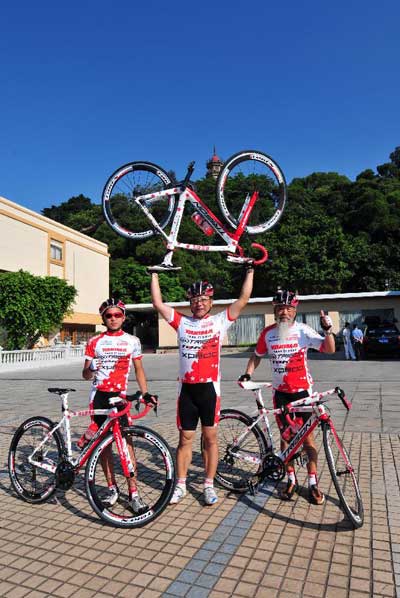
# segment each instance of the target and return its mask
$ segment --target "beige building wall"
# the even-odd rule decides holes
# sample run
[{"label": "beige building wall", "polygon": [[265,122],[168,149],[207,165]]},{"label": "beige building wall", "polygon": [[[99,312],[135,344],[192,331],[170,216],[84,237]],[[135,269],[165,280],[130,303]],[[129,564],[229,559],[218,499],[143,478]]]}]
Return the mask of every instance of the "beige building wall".
[{"label": "beige building wall", "polygon": [[0,271],[15,271],[22,269],[39,276],[54,276],[64,279],[78,290],[73,314],[64,320],[70,327],[74,324],[93,326],[102,323],[98,314],[98,306],[109,295],[109,257],[107,245],[12,202],[0,196]]},{"label": "beige building wall", "polygon": [[[297,310],[299,314],[319,313],[322,309],[332,317],[334,334],[340,333],[345,315],[347,313],[371,310],[383,310],[392,309],[396,319],[400,322],[400,291],[382,292],[335,294],[300,296],[300,302]],[[252,315],[263,315],[265,326],[275,323],[271,297],[265,298],[252,298],[242,312],[241,316]],[[158,349],[177,348],[177,339],[175,330],[159,315],[158,322]],[[211,313],[216,313],[226,308],[234,300],[215,300]],[[188,302],[168,303],[183,314],[191,314]],[[135,311],[152,311],[151,304],[127,305],[128,310]],[[229,345],[227,336],[222,344]]]}]

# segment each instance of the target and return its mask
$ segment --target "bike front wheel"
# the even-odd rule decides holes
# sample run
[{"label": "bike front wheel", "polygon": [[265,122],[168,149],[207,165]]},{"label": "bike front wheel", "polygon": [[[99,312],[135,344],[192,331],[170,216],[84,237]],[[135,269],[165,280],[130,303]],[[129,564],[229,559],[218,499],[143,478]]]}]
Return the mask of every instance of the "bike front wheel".
[{"label": "bike front wheel", "polygon": [[363,505],[360,491],[355,471],[352,465],[348,454],[337,434],[336,429],[328,423],[323,425],[323,442],[330,474],[344,512],[353,524],[356,529],[363,525],[364,517]]},{"label": "bike front wheel", "polygon": [[[102,194],[102,206],[105,219],[113,230],[119,235],[129,239],[142,240],[149,238],[156,233],[156,229],[151,226],[151,221],[134,200],[139,196],[158,193],[174,184],[169,175],[160,167],[150,162],[131,162],[119,168],[109,177]],[[142,203],[157,223],[163,230],[170,220],[173,213],[175,202],[175,195],[162,195],[143,200]]]},{"label": "bike front wheel", "polygon": [[[221,410],[220,420],[218,426],[218,441],[219,449],[217,470],[215,480],[224,488],[231,491],[241,493],[248,491],[248,482],[258,473],[262,470],[262,463],[267,451],[264,435],[256,425],[251,430],[247,429],[253,424],[253,420],[244,413],[237,410]],[[239,437],[245,433],[243,439],[238,442]]]},{"label": "bike front wheel", "polygon": [[34,460],[53,470],[51,471],[30,463],[29,458],[33,452],[54,427],[54,423],[49,419],[42,417],[32,417],[21,424],[14,434],[10,446],[8,457],[8,467],[11,484],[18,495],[28,503],[41,503],[46,501],[54,494],[56,487],[55,470],[62,458],[63,450],[63,439],[57,431],[50,437],[40,450],[35,453]]},{"label": "bike front wheel", "polygon": [[279,166],[270,156],[255,150],[244,150],[234,155],[225,162],[220,172],[216,186],[217,202],[226,221],[235,229],[243,217],[246,206],[246,199],[250,199],[254,192],[258,192],[258,198],[249,217],[245,230],[248,234],[260,234],[274,227],[281,217],[286,203],[287,195],[286,181],[283,173]]},{"label": "bike front wheel", "polygon": [[[169,503],[173,493],[175,482],[175,470],[173,458],[169,447],[165,440],[157,433],[143,426],[132,426],[123,429],[123,435],[128,443],[132,443],[136,462],[136,469],[134,478],[139,496],[146,509],[139,513],[135,513],[129,503],[128,488],[128,483],[123,471],[115,440],[112,434],[108,434],[99,444],[92,454],[86,466],[85,479],[86,492],[90,504],[99,517],[109,524],[117,527],[132,528],[144,526],[159,516]],[[118,500],[111,506],[105,502],[108,494],[108,488],[102,465],[106,461],[113,471],[118,489]]]}]

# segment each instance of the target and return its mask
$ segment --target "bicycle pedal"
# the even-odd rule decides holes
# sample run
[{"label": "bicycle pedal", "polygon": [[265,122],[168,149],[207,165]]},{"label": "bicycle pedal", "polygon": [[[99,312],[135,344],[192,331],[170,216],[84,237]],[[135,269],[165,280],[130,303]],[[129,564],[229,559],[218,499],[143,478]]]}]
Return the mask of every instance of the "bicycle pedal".
[{"label": "bicycle pedal", "polygon": [[181,270],[181,267],[179,267],[171,265],[164,264],[161,264],[157,265],[151,266],[146,269],[148,273],[157,272],[177,271]]},{"label": "bicycle pedal", "polygon": [[228,255],[226,260],[232,263],[236,263],[243,264],[248,262],[251,261],[251,258],[237,257]]},{"label": "bicycle pedal", "polygon": [[258,486],[259,486],[258,482],[255,482],[255,483],[251,480],[250,479],[247,483],[249,493],[253,496],[257,496],[256,495],[258,491]]}]

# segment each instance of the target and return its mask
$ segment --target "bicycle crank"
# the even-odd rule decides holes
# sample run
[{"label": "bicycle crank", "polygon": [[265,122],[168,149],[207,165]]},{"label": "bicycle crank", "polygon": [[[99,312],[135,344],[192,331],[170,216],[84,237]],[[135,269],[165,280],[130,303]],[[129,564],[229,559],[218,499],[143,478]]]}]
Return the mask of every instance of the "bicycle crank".
[{"label": "bicycle crank", "polygon": [[72,464],[69,461],[65,460],[59,463],[56,469],[55,475],[55,479],[57,488],[61,488],[63,490],[69,490],[72,486],[74,482],[75,476],[75,470]]},{"label": "bicycle crank", "polygon": [[277,456],[273,454],[267,454],[263,460],[263,468],[261,472],[257,476],[259,477],[260,481],[266,478],[273,481],[279,481],[283,479],[285,475],[285,466],[283,461]]}]

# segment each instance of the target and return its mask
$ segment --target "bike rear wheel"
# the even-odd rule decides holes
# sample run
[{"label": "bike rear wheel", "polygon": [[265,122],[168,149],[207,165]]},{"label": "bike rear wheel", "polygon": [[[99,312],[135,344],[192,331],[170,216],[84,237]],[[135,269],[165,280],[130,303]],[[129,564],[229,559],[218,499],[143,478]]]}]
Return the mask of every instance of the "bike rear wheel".
[{"label": "bike rear wheel", "polygon": [[332,480],[341,503],[343,510],[356,529],[363,525],[364,517],[363,505],[360,491],[356,475],[347,452],[337,434],[335,428],[328,423],[323,425],[323,440],[326,457]]},{"label": "bike rear wheel", "polygon": [[[112,434],[108,434],[100,443],[93,452],[86,466],[85,479],[86,492],[90,504],[99,517],[109,524],[117,527],[132,528],[144,526],[159,516],[168,505],[174,489],[175,481],[175,470],[173,458],[169,447],[165,440],[157,433],[143,426],[132,426],[123,430],[123,437],[133,442],[137,470],[135,474],[135,479],[139,496],[148,508],[144,513],[136,514],[130,509],[128,499],[128,486],[122,468],[115,440]],[[107,505],[103,502],[108,492],[107,484],[101,463],[101,457],[107,449],[112,451],[112,462],[119,494],[117,502],[112,506]]]},{"label": "bike rear wheel", "polygon": [[284,175],[278,164],[270,156],[255,150],[244,150],[230,157],[222,167],[216,185],[217,202],[226,221],[235,229],[242,217],[243,205],[247,197],[251,197],[256,190],[260,195],[250,215],[245,231],[250,234],[260,234],[270,229],[277,224],[283,212],[286,203],[287,195],[286,183]]},{"label": "bike rear wheel", "polygon": [[219,450],[217,472],[215,478],[218,483],[224,488],[231,491],[241,493],[248,491],[248,483],[262,468],[262,463],[267,451],[264,435],[257,425],[248,431],[246,436],[239,445],[236,440],[253,424],[253,419],[238,410],[221,410],[220,420],[218,426],[218,440]]},{"label": "bike rear wheel", "polygon": [[[103,190],[102,197],[102,205],[105,218],[109,225],[117,234],[129,239],[142,240],[149,238],[156,233],[145,213],[140,208],[134,200],[139,196],[158,192],[174,185],[169,175],[161,167],[149,162],[131,162],[117,169],[109,178]],[[147,200],[143,203],[163,230],[170,220],[174,209],[175,197],[171,195]]]},{"label": "bike rear wheel", "polygon": [[[13,436],[10,446],[8,458],[8,465],[10,480],[15,491],[25,501],[31,503],[41,503],[47,501],[54,493],[56,489],[55,473],[43,469],[30,463],[28,458],[39,444],[54,427],[54,423],[49,419],[42,417],[32,417],[21,424]],[[35,456],[35,460],[56,468],[62,458],[64,442],[57,430]]]}]

